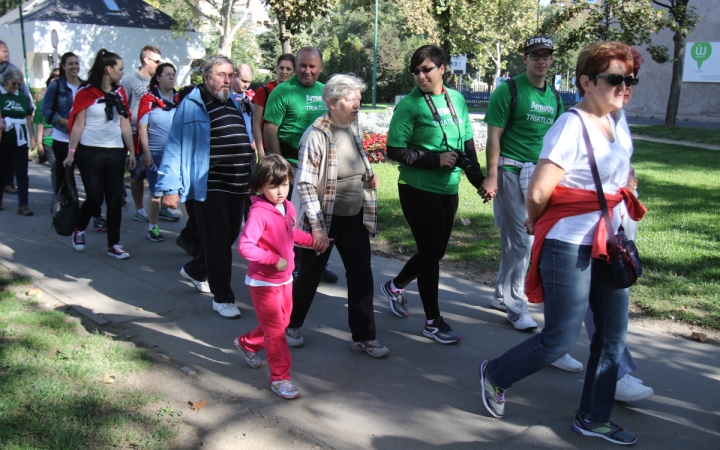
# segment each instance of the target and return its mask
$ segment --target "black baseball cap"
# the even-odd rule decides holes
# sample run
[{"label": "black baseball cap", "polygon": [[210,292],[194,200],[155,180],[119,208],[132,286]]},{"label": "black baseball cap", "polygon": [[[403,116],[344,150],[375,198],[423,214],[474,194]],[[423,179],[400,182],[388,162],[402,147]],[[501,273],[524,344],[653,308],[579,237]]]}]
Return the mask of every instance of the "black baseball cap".
[{"label": "black baseball cap", "polygon": [[538,50],[546,49],[552,51],[554,50],[553,47],[554,42],[553,39],[547,36],[535,36],[525,41],[524,48],[524,54],[528,54]]}]

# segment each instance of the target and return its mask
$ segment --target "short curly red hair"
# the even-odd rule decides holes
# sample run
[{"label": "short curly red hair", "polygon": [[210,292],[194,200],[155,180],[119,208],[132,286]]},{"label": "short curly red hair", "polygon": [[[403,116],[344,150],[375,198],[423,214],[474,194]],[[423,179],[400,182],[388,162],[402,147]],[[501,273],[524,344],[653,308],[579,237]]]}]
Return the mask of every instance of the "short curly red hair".
[{"label": "short curly red hair", "polygon": [[580,80],[582,75],[586,76],[590,79],[597,83],[595,76],[605,71],[613,61],[619,61],[626,71],[623,75],[632,74],[634,66],[630,47],[618,42],[602,42],[598,41],[586,45],[579,53],[575,71],[576,77],[576,86],[581,96],[585,96],[585,92],[581,85]]}]

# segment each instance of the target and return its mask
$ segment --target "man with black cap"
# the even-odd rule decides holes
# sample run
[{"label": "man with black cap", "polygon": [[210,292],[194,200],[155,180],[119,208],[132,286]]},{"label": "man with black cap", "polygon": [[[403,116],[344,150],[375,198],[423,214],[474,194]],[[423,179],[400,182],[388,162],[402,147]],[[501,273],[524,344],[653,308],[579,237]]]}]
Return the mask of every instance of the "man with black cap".
[{"label": "man with black cap", "polygon": [[[527,218],[525,195],[528,183],[539,157],[545,135],[563,111],[563,106],[558,93],[546,80],[553,60],[553,39],[546,36],[535,36],[525,41],[523,60],[527,69],[525,73],[508,80],[496,88],[490,99],[485,119],[488,129],[486,151],[488,174],[479,193],[487,200],[494,199],[495,225],[501,228],[501,248],[502,256],[491,306],[507,312],[508,321],[518,330],[527,331],[536,329],[537,325],[529,315],[524,286],[532,242],[532,237],[526,234],[524,223]],[[553,364],[566,370],[581,371],[583,365],[567,355]]]}]

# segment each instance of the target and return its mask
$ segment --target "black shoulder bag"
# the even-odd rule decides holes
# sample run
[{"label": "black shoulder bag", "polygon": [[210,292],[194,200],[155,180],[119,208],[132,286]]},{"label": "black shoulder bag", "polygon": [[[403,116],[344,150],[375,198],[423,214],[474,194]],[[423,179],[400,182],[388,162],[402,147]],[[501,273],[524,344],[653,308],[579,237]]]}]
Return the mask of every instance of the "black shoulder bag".
[{"label": "black shoulder bag", "polygon": [[[72,166],[70,167],[65,167],[64,180],[63,178],[62,183],[58,188],[58,193],[53,195],[51,204],[52,226],[59,235],[64,236],[70,236],[76,227],[80,211],[77,190],[74,175],[74,170]],[[67,186],[66,194],[59,194],[64,191],[63,186]]]},{"label": "black shoulder bag", "polygon": [[[607,243],[608,262],[612,270],[616,287],[622,289],[631,287],[642,274],[642,263],[635,242],[628,239],[622,226],[620,226],[613,239],[609,239]],[[579,112],[572,110],[568,112],[575,114],[580,120],[589,161],[600,205],[608,232],[612,233],[612,222],[610,218],[608,209],[588,132]]]}]

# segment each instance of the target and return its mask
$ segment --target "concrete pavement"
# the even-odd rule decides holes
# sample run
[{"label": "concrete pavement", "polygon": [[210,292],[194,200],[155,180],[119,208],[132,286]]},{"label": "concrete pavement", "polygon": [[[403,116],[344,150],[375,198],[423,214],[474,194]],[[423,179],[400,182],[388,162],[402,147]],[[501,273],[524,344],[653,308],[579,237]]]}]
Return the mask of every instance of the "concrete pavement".
[{"label": "concrete pavement", "polygon": [[[189,257],[173,242],[183,224],[160,222],[166,242],[154,243],[146,239],[147,225],[133,220],[134,208],[124,211],[121,242],[132,257],[121,262],[106,255],[106,233],[88,231],[86,251],[74,251],[69,238],[59,236],[50,228],[49,168],[31,163],[30,206],[36,214],[27,218],[16,214],[16,196],[6,194],[0,217],[0,257],[33,276],[38,284],[51,290],[79,310],[102,322],[101,327],[133,335],[135,342],[193,367],[198,373],[197,384],[220,397],[241,398],[263,414],[278,417],[330,447],[343,449],[474,448],[489,446],[496,448],[606,448],[612,445],[601,439],[582,437],[569,429],[580,397],[584,373],[572,374],[550,367],[516,384],[507,394],[506,418],[492,419],[483,407],[476,370],[479,360],[496,357],[529,335],[512,329],[502,313],[489,308],[492,289],[442,272],[441,277],[441,309],[445,318],[463,337],[462,343],[445,347],[421,337],[423,314],[415,284],[411,284],[407,294],[410,317],[403,319],[393,316],[377,285],[400,271],[402,262],[373,256],[376,321],[379,341],[392,351],[386,359],[378,360],[350,351],[344,274],[339,256],[333,251],[331,266],[341,278],[336,285],[321,284],[303,330],[306,346],[292,351],[294,380],[303,395],[295,401],[283,401],[270,391],[266,362],[260,370],[252,370],[232,346],[233,338],[255,326],[256,321],[244,280],[246,263],[235,251],[233,288],[244,317],[234,321],[221,318],[211,308],[211,296],[199,293],[177,273]],[[612,419],[638,435],[638,448],[720,448],[720,348],[631,326],[628,335],[629,346],[641,368],[634,374],[655,390],[656,395],[639,403],[616,403]],[[203,448],[235,448],[242,417],[227,416],[218,421]],[[571,355],[584,363],[588,356],[588,342],[584,333]],[[532,316],[542,326],[542,306],[531,305]]]}]

